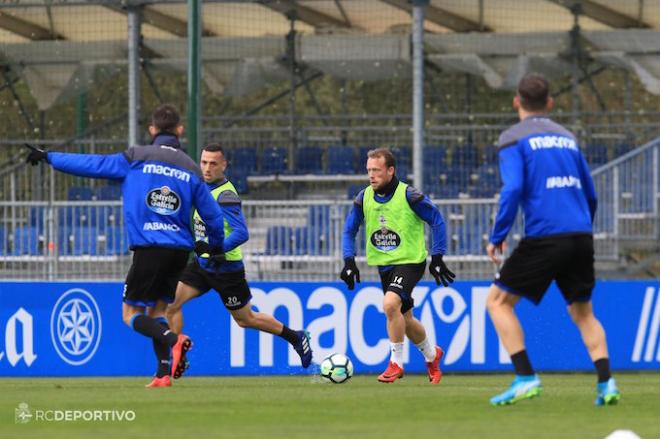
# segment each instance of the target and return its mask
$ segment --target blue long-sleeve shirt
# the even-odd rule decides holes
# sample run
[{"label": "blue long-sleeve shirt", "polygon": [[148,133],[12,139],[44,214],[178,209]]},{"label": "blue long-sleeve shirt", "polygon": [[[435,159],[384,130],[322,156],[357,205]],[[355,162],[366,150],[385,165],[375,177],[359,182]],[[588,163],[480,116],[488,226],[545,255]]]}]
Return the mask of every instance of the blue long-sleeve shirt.
[{"label": "blue long-sleeve shirt", "polygon": [[206,187],[198,166],[182,151],[174,146],[162,145],[131,147],[125,152],[107,155],[77,154],[48,152],[48,161],[55,169],[71,174],[86,177],[111,179],[121,181],[124,205],[124,218],[130,248],[158,246],[192,250],[193,238],[190,225],[192,205],[196,208],[205,222],[210,225],[209,243],[213,248],[223,249],[224,234],[222,212]]},{"label": "blue long-sleeve shirt", "polygon": [[499,160],[503,187],[500,195],[499,208],[490,240],[494,244],[499,244],[504,241],[515,220],[518,209],[522,203],[525,226],[525,237],[541,237],[577,233],[592,233],[592,224],[597,206],[597,197],[589,169],[573,134],[560,125],[545,117],[528,117],[502,133],[499,142]]},{"label": "blue long-sleeve shirt", "polygon": [[[224,246],[225,253],[238,247],[248,241],[249,237],[246,221],[242,212],[240,196],[228,190],[220,193],[217,201],[225,219],[232,230],[229,234],[225,235]],[[205,270],[214,272],[225,273],[235,272],[244,270],[244,264],[242,260],[238,261],[225,261],[219,266],[209,265],[207,258],[197,257],[199,263]],[[226,178],[219,182],[207,183],[208,191],[212,191],[226,182]]]},{"label": "blue long-sleeve shirt", "polygon": [[[432,243],[430,251],[431,255],[446,254],[446,228],[443,216],[439,210],[431,201],[427,196],[423,194],[413,187],[408,186],[406,192],[406,198],[412,210],[424,221],[430,226],[431,230]],[[364,196],[364,189],[356,197],[352,207],[346,219],[343,234],[343,255],[344,259],[355,256],[355,239],[360,227],[364,221],[363,202]],[[374,194],[375,201],[382,203],[388,202],[394,196],[394,191],[384,196]],[[379,266],[379,271],[383,272],[393,268],[390,266]]]}]

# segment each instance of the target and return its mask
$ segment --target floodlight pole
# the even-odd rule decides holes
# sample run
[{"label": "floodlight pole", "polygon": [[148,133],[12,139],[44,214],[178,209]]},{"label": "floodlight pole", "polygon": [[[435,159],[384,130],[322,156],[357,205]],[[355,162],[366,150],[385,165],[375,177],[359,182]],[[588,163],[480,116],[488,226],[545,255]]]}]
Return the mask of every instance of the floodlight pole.
[{"label": "floodlight pole", "polygon": [[188,46],[189,50],[188,67],[188,79],[187,90],[188,94],[187,129],[188,149],[195,161],[201,156],[201,147],[200,143],[201,137],[201,98],[200,94],[201,82],[201,12],[202,5],[200,0],[188,0]]},{"label": "floodlight pole", "polygon": [[[413,0],[413,6],[412,15],[413,19],[412,28],[413,88],[413,178],[415,187],[422,191],[424,186],[423,177],[423,160],[424,130],[424,23],[425,8],[428,4],[429,0]],[[407,176],[399,176],[405,180],[407,180]]]},{"label": "floodlight pole", "polygon": [[140,46],[141,24],[141,6],[128,6],[127,10],[128,24],[128,146],[139,145],[139,128],[140,106]]}]

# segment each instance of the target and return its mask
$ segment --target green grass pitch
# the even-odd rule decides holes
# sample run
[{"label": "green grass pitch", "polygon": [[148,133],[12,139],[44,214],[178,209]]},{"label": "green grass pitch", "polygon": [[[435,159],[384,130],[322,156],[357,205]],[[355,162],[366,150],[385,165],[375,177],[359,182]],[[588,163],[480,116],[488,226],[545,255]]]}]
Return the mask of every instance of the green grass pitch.
[{"label": "green grass pitch", "polygon": [[[512,375],[446,375],[439,386],[431,386],[423,375],[409,375],[393,384],[379,384],[374,376],[357,375],[342,385],[329,384],[312,375],[277,377],[184,377],[171,388],[147,389],[143,387],[150,378],[38,378],[30,379],[0,378],[0,438],[103,438],[124,439],[138,437],[149,437],[166,439],[219,437],[236,438],[306,438],[449,438],[602,438],[616,429],[631,429],[644,438],[660,437],[660,373],[641,373],[616,375],[623,396],[618,406],[594,407],[595,376],[583,374],[541,374],[545,392],[540,397],[504,407],[490,407],[488,398],[508,386]],[[32,422],[15,425],[14,412],[20,402],[28,403],[31,410],[133,410],[136,417],[132,422]]]}]

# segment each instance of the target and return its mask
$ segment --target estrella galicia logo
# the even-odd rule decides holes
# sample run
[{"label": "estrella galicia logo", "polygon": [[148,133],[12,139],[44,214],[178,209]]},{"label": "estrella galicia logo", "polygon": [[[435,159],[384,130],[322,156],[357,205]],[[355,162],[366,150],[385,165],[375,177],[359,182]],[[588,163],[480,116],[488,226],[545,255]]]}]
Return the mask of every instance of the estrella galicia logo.
[{"label": "estrella galicia logo", "polygon": [[147,206],[153,211],[162,215],[171,215],[176,213],[179,209],[181,205],[181,201],[179,196],[167,186],[162,186],[162,187],[154,189],[148,192],[146,199]]},{"label": "estrella galicia logo", "polygon": [[82,289],[75,288],[65,292],[57,301],[51,313],[51,339],[57,353],[66,363],[76,366],[87,363],[94,355],[99,345],[101,339],[102,327],[101,313],[96,302],[90,293]]},{"label": "estrella galicia logo", "polygon": [[197,218],[194,218],[193,224],[194,233],[196,241],[197,240],[204,240],[207,236],[206,227],[204,222]]},{"label": "estrella galicia logo", "polygon": [[401,239],[399,235],[395,232],[386,228],[381,227],[372,234],[370,238],[371,244],[378,249],[382,251],[390,251],[394,250],[399,247],[401,243]]}]

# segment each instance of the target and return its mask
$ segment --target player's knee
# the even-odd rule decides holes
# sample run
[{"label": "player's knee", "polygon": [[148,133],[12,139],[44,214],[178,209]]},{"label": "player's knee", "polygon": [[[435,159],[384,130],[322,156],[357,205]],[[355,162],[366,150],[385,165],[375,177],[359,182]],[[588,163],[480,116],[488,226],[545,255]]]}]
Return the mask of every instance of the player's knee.
[{"label": "player's knee", "polygon": [[176,315],[177,313],[181,311],[181,307],[179,304],[173,303],[169,304],[165,312],[167,318],[170,319]]},{"label": "player's knee", "polygon": [[595,318],[592,305],[590,301],[586,302],[575,302],[571,303],[568,307],[568,312],[575,324],[579,324],[587,322]]},{"label": "player's knee", "polygon": [[385,300],[383,306],[383,310],[386,315],[386,316],[391,317],[396,316],[396,315],[401,313],[401,303],[394,300]]},{"label": "player's knee", "polygon": [[489,294],[487,297],[486,304],[488,311],[491,312],[497,311],[502,306],[502,302],[498,296],[499,295],[493,294]]},{"label": "player's knee", "polygon": [[250,328],[252,325],[250,320],[242,317],[234,317],[234,321],[236,322],[239,327],[244,328]]}]

